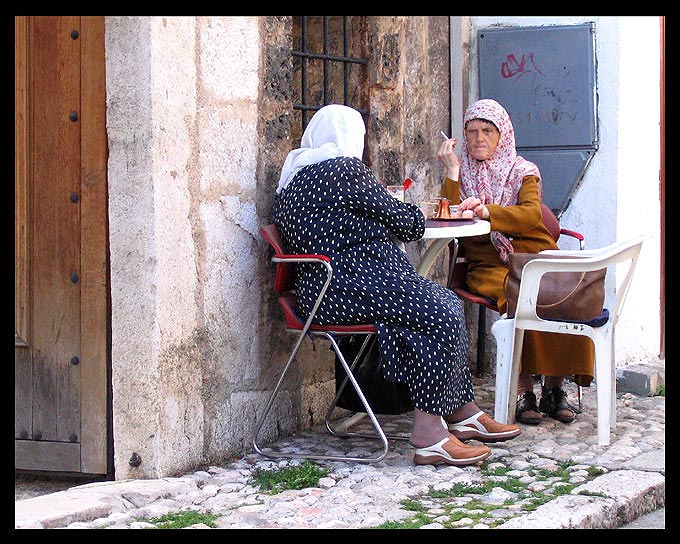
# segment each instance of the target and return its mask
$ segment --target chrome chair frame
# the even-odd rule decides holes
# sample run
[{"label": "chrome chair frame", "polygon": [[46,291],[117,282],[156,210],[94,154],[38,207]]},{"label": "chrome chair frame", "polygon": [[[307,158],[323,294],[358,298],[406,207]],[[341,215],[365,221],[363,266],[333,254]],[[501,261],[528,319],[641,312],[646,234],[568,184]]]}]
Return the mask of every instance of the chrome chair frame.
[{"label": "chrome chair frame", "polygon": [[[256,424],[252,443],[256,452],[270,458],[300,458],[336,461],[375,462],[382,460],[387,454],[389,446],[388,439],[354,375],[353,370],[361,358],[371,336],[378,334],[374,324],[346,325],[315,325],[313,320],[331,282],[333,269],[328,256],[315,254],[286,254],[274,224],[260,227],[260,233],[275,251],[271,261],[277,264],[274,289],[279,295],[278,302],[283,310],[286,321],[286,331],[298,335],[292,351],[261,415]],[[382,450],[374,456],[363,457],[348,455],[325,455],[278,452],[263,449],[257,441],[262,427],[280,390],[284,380],[306,336],[313,339],[320,338],[328,341],[347,375],[338,389],[334,400],[325,416],[325,425],[330,434],[342,437],[362,437],[379,439],[382,445]],[[296,296],[294,292],[294,265],[301,263],[312,263],[323,267],[326,271],[326,279],[307,319],[303,321],[296,312]],[[332,424],[331,417],[344,388],[348,383],[352,385],[362,403],[376,433],[349,432],[347,423],[336,426]],[[347,362],[336,340],[348,335],[365,335],[365,339],[358,353],[351,363]],[[400,435],[389,438],[405,439]]]}]

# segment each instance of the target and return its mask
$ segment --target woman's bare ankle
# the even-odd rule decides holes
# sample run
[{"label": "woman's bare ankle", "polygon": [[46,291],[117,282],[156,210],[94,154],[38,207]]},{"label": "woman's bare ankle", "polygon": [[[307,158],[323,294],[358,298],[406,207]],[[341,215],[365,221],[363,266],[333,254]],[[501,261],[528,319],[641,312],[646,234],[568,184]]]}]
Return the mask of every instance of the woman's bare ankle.
[{"label": "woman's bare ankle", "polygon": [[448,429],[443,425],[441,416],[432,414],[428,414],[416,408],[414,415],[414,421],[412,430],[409,441],[411,445],[417,448],[427,447],[437,443],[449,436]]},{"label": "woman's bare ankle", "polygon": [[527,375],[520,375],[517,388],[517,393],[518,397],[522,396],[525,392],[529,391],[533,392],[533,381],[531,375],[525,374]]},{"label": "woman's bare ankle", "polygon": [[450,415],[444,416],[444,420],[448,423],[457,423],[466,419],[480,412],[480,408],[477,406],[475,402],[469,402],[460,407]]}]

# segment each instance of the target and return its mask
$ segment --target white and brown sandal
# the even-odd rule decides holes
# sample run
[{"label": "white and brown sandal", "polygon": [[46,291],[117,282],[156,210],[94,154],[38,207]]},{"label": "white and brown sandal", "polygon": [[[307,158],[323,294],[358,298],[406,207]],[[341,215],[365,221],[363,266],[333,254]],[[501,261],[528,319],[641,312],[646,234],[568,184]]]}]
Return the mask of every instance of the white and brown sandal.
[{"label": "white and brown sandal", "polygon": [[460,422],[448,424],[448,430],[461,441],[475,439],[484,442],[496,442],[508,440],[520,435],[522,431],[518,425],[514,424],[502,424],[497,422],[484,412],[482,411]]},{"label": "white and brown sandal", "polygon": [[484,446],[471,446],[464,444],[454,437],[450,436],[428,447],[422,448],[417,448],[414,457],[414,463],[417,465],[429,465],[446,464],[456,466],[464,466],[479,463],[488,457],[491,453],[490,447]]}]

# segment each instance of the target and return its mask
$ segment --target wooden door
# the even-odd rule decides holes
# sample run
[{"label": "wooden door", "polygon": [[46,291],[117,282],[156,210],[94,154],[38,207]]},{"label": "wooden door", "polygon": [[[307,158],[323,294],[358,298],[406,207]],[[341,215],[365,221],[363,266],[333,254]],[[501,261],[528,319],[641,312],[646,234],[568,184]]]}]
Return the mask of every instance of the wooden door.
[{"label": "wooden door", "polygon": [[15,469],[94,474],[107,474],[107,384],[108,292],[105,98],[104,17],[15,16]]}]

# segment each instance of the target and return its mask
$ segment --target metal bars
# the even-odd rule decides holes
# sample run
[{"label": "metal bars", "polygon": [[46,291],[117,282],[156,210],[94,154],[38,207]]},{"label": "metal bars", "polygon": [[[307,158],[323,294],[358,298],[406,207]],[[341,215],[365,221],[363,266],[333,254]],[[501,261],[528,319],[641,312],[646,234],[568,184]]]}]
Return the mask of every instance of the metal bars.
[{"label": "metal bars", "polygon": [[[332,32],[329,28],[329,24],[339,17],[322,16],[322,36],[314,35],[310,32],[309,16],[300,16],[299,33],[300,50],[293,50],[292,54],[300,59],[300,102],[292,104],[294,109],[302,112],[302,132],[306,128],[309,118],[309,111],[314,112],[328,104],[332,89],[336,91],[336,86],[342,85],[342,93],[337,94],[342,96],[343,104],[353,107],[366,116],[369,111],[350,103],[350,65],[368,65],[368,58],[360,57],[354,57],[350,55],[350,42],[352,34],[348,16],[342,16],[342,32]],[[310,100],[310,78],[315,82],[318,78],[317,74],[310,73],[309,60],[322,60],[321,89],[321,100]],[[343,75],[341,82],[330,77],[330,70],[333,63],[342,63]],[[337,41],[342,41],[342,55],[331,54],[331,46]],[[321,49],[322,53],[312,51],[313,45],[317,45],[317,51]]]}]

